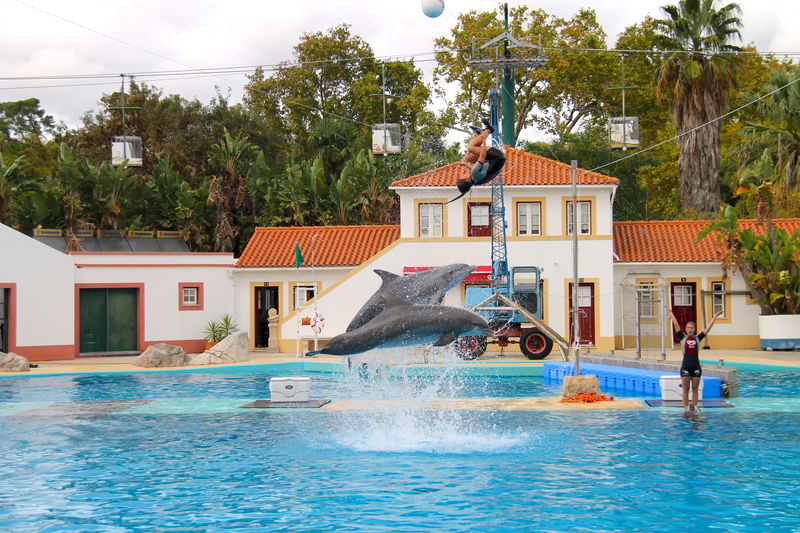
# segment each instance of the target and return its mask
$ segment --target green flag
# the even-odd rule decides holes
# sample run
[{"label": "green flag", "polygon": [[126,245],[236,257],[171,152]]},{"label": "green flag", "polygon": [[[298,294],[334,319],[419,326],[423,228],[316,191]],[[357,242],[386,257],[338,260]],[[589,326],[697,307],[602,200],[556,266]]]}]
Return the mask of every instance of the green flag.
[{"label": "green flag", "polygon": [[299,240],[297,243],[296,241],[295,254],[295,264],[296,268],[299,268],[304,261],[299,245]]}]

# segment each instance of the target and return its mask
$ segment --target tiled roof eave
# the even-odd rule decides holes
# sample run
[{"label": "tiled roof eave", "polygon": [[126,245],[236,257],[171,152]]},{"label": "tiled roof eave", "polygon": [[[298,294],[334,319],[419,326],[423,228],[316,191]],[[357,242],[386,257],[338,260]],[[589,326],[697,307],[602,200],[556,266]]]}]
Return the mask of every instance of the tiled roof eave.
[{"label": "tiled roof eave", "polygon": [[[240,266],[234,267],[243,270],[285,270],[288,268],[295,270],[295,265],[272,265],[270,266]],[[342,264],[338,265],[315,265],[313,270],[340,270],[344,268],[351,268],[359,265],[351,264]],[[300,267],[300,273],[310,271],[312,267],[304,265]]]},{"label": "tiled roof eave", "polygon": [[694,265],[697,266],[720,265],[723,263],[718,260],[704,260],[682,261],[667,261],[663,260],[657,261],[632,261],[618,260],[614,259],[614,265],[623,265],[634,266],[638,265],[647,266],[657,266],[661,265],[663,266],[686,265],[690,266]]},{"label": "tiled roof eave", "polygon": [[[572,185],[568,183],[562,184],[510,184],[504,183],[502,187],[510,189],[541,188],[571,188]],[[390,186],[388,190],[409,190],[428,189],[447,190],[455,188],[455,183],[451,185],[419,185],[397,186]],[[619,187],[618,183],[598,183],[584,184],[578,183],[577,186],[579,189],[584,188],[600,188]],[[482,187],[490,188],[490,184],[478,186],[478,190]],[[472,190],[476,190],[474,187]]]}]

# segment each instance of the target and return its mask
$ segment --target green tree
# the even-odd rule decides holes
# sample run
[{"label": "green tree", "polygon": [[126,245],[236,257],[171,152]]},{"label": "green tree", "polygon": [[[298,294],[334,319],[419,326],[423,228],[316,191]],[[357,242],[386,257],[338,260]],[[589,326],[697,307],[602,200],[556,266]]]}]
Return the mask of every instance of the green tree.
[{"label": "green tree", "polygon": [[145,209],[142,216],[145,225],[153,229],[166,228],[179,230],[194,249],[202,249],[209,245],[208,240],[215,214],[207,202],[209,179],[205,179],[199,187],[191,184],[171,166],[169,159],[163,158],[158,160],[154,173],[145,183]]},{"label": "green tree", "polygon": [[[591,169],[607,163],[610,156],[607,133],[604,127],[598,126],[593,128],[587,128],[577,133],[566,134],[561,138],[551,142],[524,143],[523,150],[566,163],[573,159],[577,160],[580,168]],[[645,166],[654,162],[649,153],[642,156],[624,160],[598,171],[617,178],[621,181],[615,197],[614,220],[639,220],[647,218],[647,192],[639,185],[637,177],[640,169]]]},{"label": "green tree", "polygon": [[123,165],[115,167],[108,162],[104,162],[100,165],[96,166],[84,161],[80,166],[83,178],[91,188],[91,193],[88,198],[88,214],[91,219],[98,229],[118,229],[120,213],[126,212],[123,208],[124,204],[134,201],[130,192],[134,183],[134,178],[127,166]]},{"label": "green tree", "polygon": [[13,197],[19,192],[20,188],[25,186],[25,181],[22,177],[22,170],[24,166],[24,156],[20,156],[12,161],[7,163],[4,154],[0,151],[0,223],[7,223]]},{"label": "green tree", "polygon": [[769,195],[762,196],[765,218],[758,221],[758,225],[753,229],[740,226],[736,212],[732,206],[728,206],[720,213],[719,217],[700,232],[698,241],[713,232],[725,251],[722,257],[722,268],[726,276],[729,271],[739,271],[754,299],[758,302],[763,315],[800,314],[800,230],[796,230],[791,235],[785,230],[774,226],[769,218]]},{"label": "green tree", "polygon": [[[732,184],[738,189],[748,189],[769,181],[775,185],[774,189],[778,195],[787,205],[795,202],[785,202],[798,192],[798,179],[800,175],[800,84],[792,82],[800,78],[800,66],[794,66],[791,70],[781,69],[773,70],[768,81],[759,92],[773,94],[755,104],[752,120],[745,121],[739,131],[738,142],[733,149],[738,158],[739,168]],[[744,102],[751,102],[757,98],[757,94],[747,93],[740,98]]]},{"label": "green tree", "polygon": [[[178,95],[166,95],[158,88],[132,80],[126,88],[125,105],[142,108],[126,112],[126,134],[141,136],[144,148],[143,165],[137,174],[152,175],[160,158],[168,158],[172,167],[192,183],[198,186],[211,172],[208,155],[215,140],[224,136],[224,130],[235,131],[245,136],[267,155],[269,164],[279,168],[285,160],[285,139],[258,115],[250,112],[243,104],[230,105],[228,97],[218,93],[206,106],[196,99],[188,100]],[[67,135],[66,140],[74,149],[78,158],[87,159],[97,165],[110,159],[111,139],[123,132],[120,110],[111,109],[121,104],[120,91],[101,96],[99,108],[84,114],[82,126]]]},{"label": "green tree", "polygon": [[669,111],[677,133],[680,152],[678,163],[679,169],[682,207],[701,213],[717,212],[720,201],[720,121],[715,120],[727,111],[731,89],[735,86],[739,59],[732,53],[741,49],[729,43],[735,37],[740,37],[741,20],[737,16],[740,12],[738,4],[730,3],[716,10],[713,0],[681,0],[678,4],[661,7],[667,18],[654,21],[659,32],[656,38],[657,47],[666,51],[658,73],[657,96],[666,95],[669,99]]},{"label": "green tree", "polygon": [[[626,115],[639,117],[641,146],[647,146],[662,140],[659,135],[665,121],[670,119],[666,102],[657,102],[654,73],[659,69],[659,58],[655,51],[656,31],[654,18],[646,17],[642,22],[628,27],[618,37],[615,48],[622,50],[652,50],[654,53],[624,53],[625,77],[625,86],[637,86],[637,89],[626,90]],[[620,90],[607,91],[607,103],[609,114],[621,116],[622,104]],[[621,86],[621,60],[617,57],[617,78],[613,85]]]},{"label": "green tree", "polygon": [[[293,60],[284,62],[269,76],[261,69],[257,69],[246,86],[245,101],[250,109],[268,123],[270,129],[278,130],[287,136],[287,144],[294,144],[303,139],[311,127],[322,118],[349,120],[358,125],[364,142],[372,124],[383,122],[383,108],[380,96],[384,83],[382,77],[385,70],[386,92],[398,98],[387,98],[386,112],[387,122],[400,122],[406,132],[414,132],[420,123],[430,122],[432,114],[425,110],[430,94],[422,79],[422,72],[410,61],[391,61],[382,67],[376,59],[370,45],[360,37],[351,33],[349,24],[341,24],[326,31],[303,34],[293,51]],[[300,151],[292,155],[302,155]]]},{"label": "green tree", "polygon": [[39,100],[35,98],[30,98],[25,100],[5,102],[0,102],[0,142],[14,139],[21,141],[30,136],[40,136],[56,131],[56,121],[41,108]]},{"label": "green tree", "polygon": [[25,172],[27,176],[40,178],[49,175],[54,171],[58,153],[58,141],[65,131],[65,125],[57,124],[53,118],[40,108],[40,101],[34,97],[20,101],[0,102],[0,150],[9,158],[14,159],[23,155],[25,159]]},{"label": "green tree", "polygon": [[[548,63],[537,69],[517,69],[515,79],[516,135],[528,126],[560,135],[575,131],[585,120],[597,119],[604,115],[605,90],[618,75],[617,59],[609,54],[575,51],[575,48],[605,49],[605,34],[593,10],[581,10],[568,20],[523,5],[509,9],[509,31],[520,40],[545,46]],[[461,124],[475,123],[476,117],[487,114],[488,90],[496,87],[496,72],[476,69],[468,64],[473,54],[473,43],[479,45],[503,32],[502,16],[497,12],[470,11],[459,16],[457,24],[451,31],[450,37],[439,38],[435,42],[437,65],[433,76],[443,94],[445,85],[456,83],[459,88],[450,106]]]}]

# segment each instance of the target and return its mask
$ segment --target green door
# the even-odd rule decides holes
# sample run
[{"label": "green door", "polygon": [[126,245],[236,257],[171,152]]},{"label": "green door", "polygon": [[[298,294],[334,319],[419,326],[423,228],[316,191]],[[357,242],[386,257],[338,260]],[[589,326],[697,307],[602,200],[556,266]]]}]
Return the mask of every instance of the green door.
[{"label": "green door", "polygon": [[10,333],[9,328],[8,311],[9,289],[0,289],[0,352],[8,353],[8,338]]},{"label": "green door", "polygon": [[137,294],[135,288],[124,288],[122,289],[108,289],[108,324],[107,335],[108,345],[107,350],[111,352],[132,351],[137,351]]},{"label": "green door", "polygon": [[127,352],[137,352],[137,288],[113,288],[101,289],[80,289],[80,353]]}]

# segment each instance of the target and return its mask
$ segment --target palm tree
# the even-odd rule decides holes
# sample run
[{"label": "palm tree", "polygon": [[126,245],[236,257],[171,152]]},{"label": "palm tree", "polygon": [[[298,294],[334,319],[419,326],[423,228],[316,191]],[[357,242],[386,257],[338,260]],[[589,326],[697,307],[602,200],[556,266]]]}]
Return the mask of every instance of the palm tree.
[{"label": "palm tree", "polygon": [[715,120],[727,111],[729,103],[729,92],[735,86],[738,62],[735,52],[741,49],[728,43],[735,37],[740,37],[740,8],[735,2],[715,10],[714,0],[681,0],[678,4],[661,7],[667,18],[654,21],[659,32],[655,39],[656,46],[666,52],[657,75],[657,97],[667,94],[669,98],[669,111],[677,133],[680,152],[678,163],[679,167],[682,207],[701,213],[717,212],[720,200],[720,122]]},{"label": "palm tree", "polygon": [[306,150],[308,159],[320,157],[324,172],[327,178],[332,181],[337,179],[350,157],[353,148],[360,140],[358,131],[354,123],[334,118],[323,117],[311,125],[306,140]]},{"label": "palm tree", "polygon": [[[770,181],[782,187],[775,191],[786,196],[797,190],[800,176],[800,83],[794,83],[800,76],[800,65],[788,71],[781,69],[773,71],[764,88],[764,93],[774,93],[770,97],[760,101],[755,106],[756,120],[746,122],[739,132],[741,140],[735,148],[740,164],[737,176],[737,185],[742,185],[746,183]],[[746,102],[755,100],[756,96],[747,94],[742,99]]]},{"label": "palm tree", "polygon": [[212,167],[222,170],[219,175],[212,176],[208,196],[208,203],[217,206],[217,215],[213,235],[213,243],[214,251],[221,252],[233,252],[237,246],[240,233],[238,226],[239,211],[244,207],[249,198],[247,186],[246,169],[252,162],[257,149],[247,138],[240,135],[231,136],[226,127],[222,140],[212,146],[210,160]]}]

